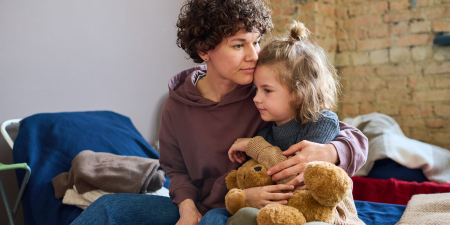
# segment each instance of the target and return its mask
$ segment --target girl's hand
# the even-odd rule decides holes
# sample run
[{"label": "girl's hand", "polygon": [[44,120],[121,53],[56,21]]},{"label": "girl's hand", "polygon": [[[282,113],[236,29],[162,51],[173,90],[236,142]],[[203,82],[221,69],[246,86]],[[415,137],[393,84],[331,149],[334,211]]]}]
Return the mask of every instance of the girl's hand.
[{"label": "girl's hand", "polygon": [[[307,164],[308,163],[314,161],[324,161],[336,164],[339,162],[337,151],[333,144],[320,144],[312,142],[307,141],[303,141],[291,146],[288,150],[283,152],[283,155],[291,155],[298,152],[298,154],[292,157],[287,160],[282,162],[268,170],[268,175],[272,175],[272,180],[275,181],[281,180],[289,177],[293,175],[297,175],[294,179],[285,184],[288,184],[296,186],[303,181],[303,172]],[[305,189],[304,185],[303,187],[298,187],[295,189]]]},{"label": "girl's hand", "polygon": [[251,139],[252,138],[238,138],[231,147],[228,152],[229,159],[233,162],[237,161],[240,163],[241,163],[245,162],[246,158],[245,152],[248,144]]},{"label": "girl's hand", "polygon": [[285,193],[281,191],[290,191],[294,189],[294,185],[281,184],[277,185],[271,185],[267,186],[250,188],[248,189],[243,189],[246,197],[246,201],[253,207],[260,209],[269,204],[275,204],[273,203],[283,204],[283,205],[287,204],[287,199],[293,196],[292,192]]},{"label": "girl's hand", "polygon": [[179,208],[180,218],[176,224],[177,225],[197,225],[197,223],[201,220],[202,216],[197,209],[194,202],[190,199],[187,199],[183,201],[178,205]]}]

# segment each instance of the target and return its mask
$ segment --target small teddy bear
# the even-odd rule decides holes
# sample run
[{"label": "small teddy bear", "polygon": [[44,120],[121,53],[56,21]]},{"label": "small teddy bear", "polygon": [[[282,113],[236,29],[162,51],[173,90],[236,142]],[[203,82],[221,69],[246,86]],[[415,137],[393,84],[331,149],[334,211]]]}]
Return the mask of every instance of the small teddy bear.
[{"label": "small teddy bear", "polygon": [[[304,182],[308,190],[297,190],[293,192],[293,196],[289,199],[287,205],[275,204],[271,204],[261,209],[257,216],[257,221],[259,225],[273,225],[277,224],[290,225],[298,225],[313,221],[318,221],[330,223],[335,223],[336,206],[344,201],[346,197],[351,196],[352,186],[352,182],[345,171],[333,164],[326,162],[309,162],[304,171]],[[243,190],[248,188],[275,184],[267,174],[267,169],[287,159],[279,148],[274,146],[267,142],[261,137],[255,137],[249,143],[245,153],[253,158],[245,163],[239,168],[230,172],[226,178],[226,183],[229,190],[225,198],[226,208],[233,215],[241,208],[251,206],[246,202],[245,194]],[[350,208],[355,206],[350,197]],[[281,182],[286,183],[290,179],[286,179]],[[360,221],[356,216],[356,225]],[[346,210],[344,205],[343,209]]]}]

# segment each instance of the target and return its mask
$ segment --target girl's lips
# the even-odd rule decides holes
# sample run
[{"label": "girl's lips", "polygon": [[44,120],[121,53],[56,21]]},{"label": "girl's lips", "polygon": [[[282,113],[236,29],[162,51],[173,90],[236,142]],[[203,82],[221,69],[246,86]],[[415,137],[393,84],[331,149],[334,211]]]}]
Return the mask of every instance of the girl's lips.
[{"label": "girl's lips", "polygon": [[252,68],[241,69],[241,71],[243,71],[245,73],[253,73],[255,69],[254,67]]},{"label": "girl's lips", "polygon": [[266,109],[262,109],[258,108],[259,112],[261,113],[266,111]]}]

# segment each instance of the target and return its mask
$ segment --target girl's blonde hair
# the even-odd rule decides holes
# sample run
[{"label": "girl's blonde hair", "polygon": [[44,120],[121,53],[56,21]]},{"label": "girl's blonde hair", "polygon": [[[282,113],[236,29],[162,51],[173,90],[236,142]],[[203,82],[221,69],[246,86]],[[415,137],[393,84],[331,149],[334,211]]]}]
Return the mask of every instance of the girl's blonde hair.
[{"label": "girl's blonde hair", "polygon": [[267,65],[271,67],[276,75],[278,73],[278,79],[281,84],[288,88],[292,96],[291,107],[294,111],[296,119],[303,124],[311,120],[315,122],[319,118],[321,110],[332,110],[336,107],[338,95],[340,88],[339,80],[336,70],[331,63],[327,55],[323,49],[310,39],[310,32],[303,23],[294,21],[290,28],[290,38],[275,40],[269,43],[261,50],[257,66]]}]

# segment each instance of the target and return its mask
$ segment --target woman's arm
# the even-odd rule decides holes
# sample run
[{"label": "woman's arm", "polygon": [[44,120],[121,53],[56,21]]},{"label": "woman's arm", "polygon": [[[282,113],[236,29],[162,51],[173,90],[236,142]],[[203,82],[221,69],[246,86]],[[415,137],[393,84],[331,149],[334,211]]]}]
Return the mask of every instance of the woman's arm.
[{"label": "woman's arm", "polygon": [[283,153],[285,155],[290,155],[296,152],[300,152],[298,154],[283,162],[269,169],[267,174],[272,175],[274,181],[281,180],[293,175],[297,175],[297,177],[287,184],[290,184],[295,186],[303,181],[303,171],[307,163],[314,161],[326,161],[336,164],[347,172],[351,176],[364,165],[367,158],[368,146],[368,140],[359,130],[349,125],[339,121],[340,130],[339,134],[332,142],[325,144],[320,144],[307,141],[303,141],[291,146],[288,150]]},{"label": "woman's arm", "polygon": [[353,176],[365,163],[367,159],[368,151],[369,146],[367,137],[358,129],[343,122],[339,122],[340,132],[338,136],[330,143],[334,146],[338,153],[340,163],[337,165],[346,171],[349,176]]},{"label": "woman's arm", "polygon": [[160,151],[160,165],[165,170],[167,175],[171,181],[169,185],[169,194],[174,204],[178,205],[180,214],[180,219],[176,225],[189,224],[189,225],[196,224],[201,219],[201,215],[195,205],[199,191],[197,187],[192,182],[189,175],[181,153],[170,116],[170,114],[166,107],[167,101],[163,108],[159,137]]}]

